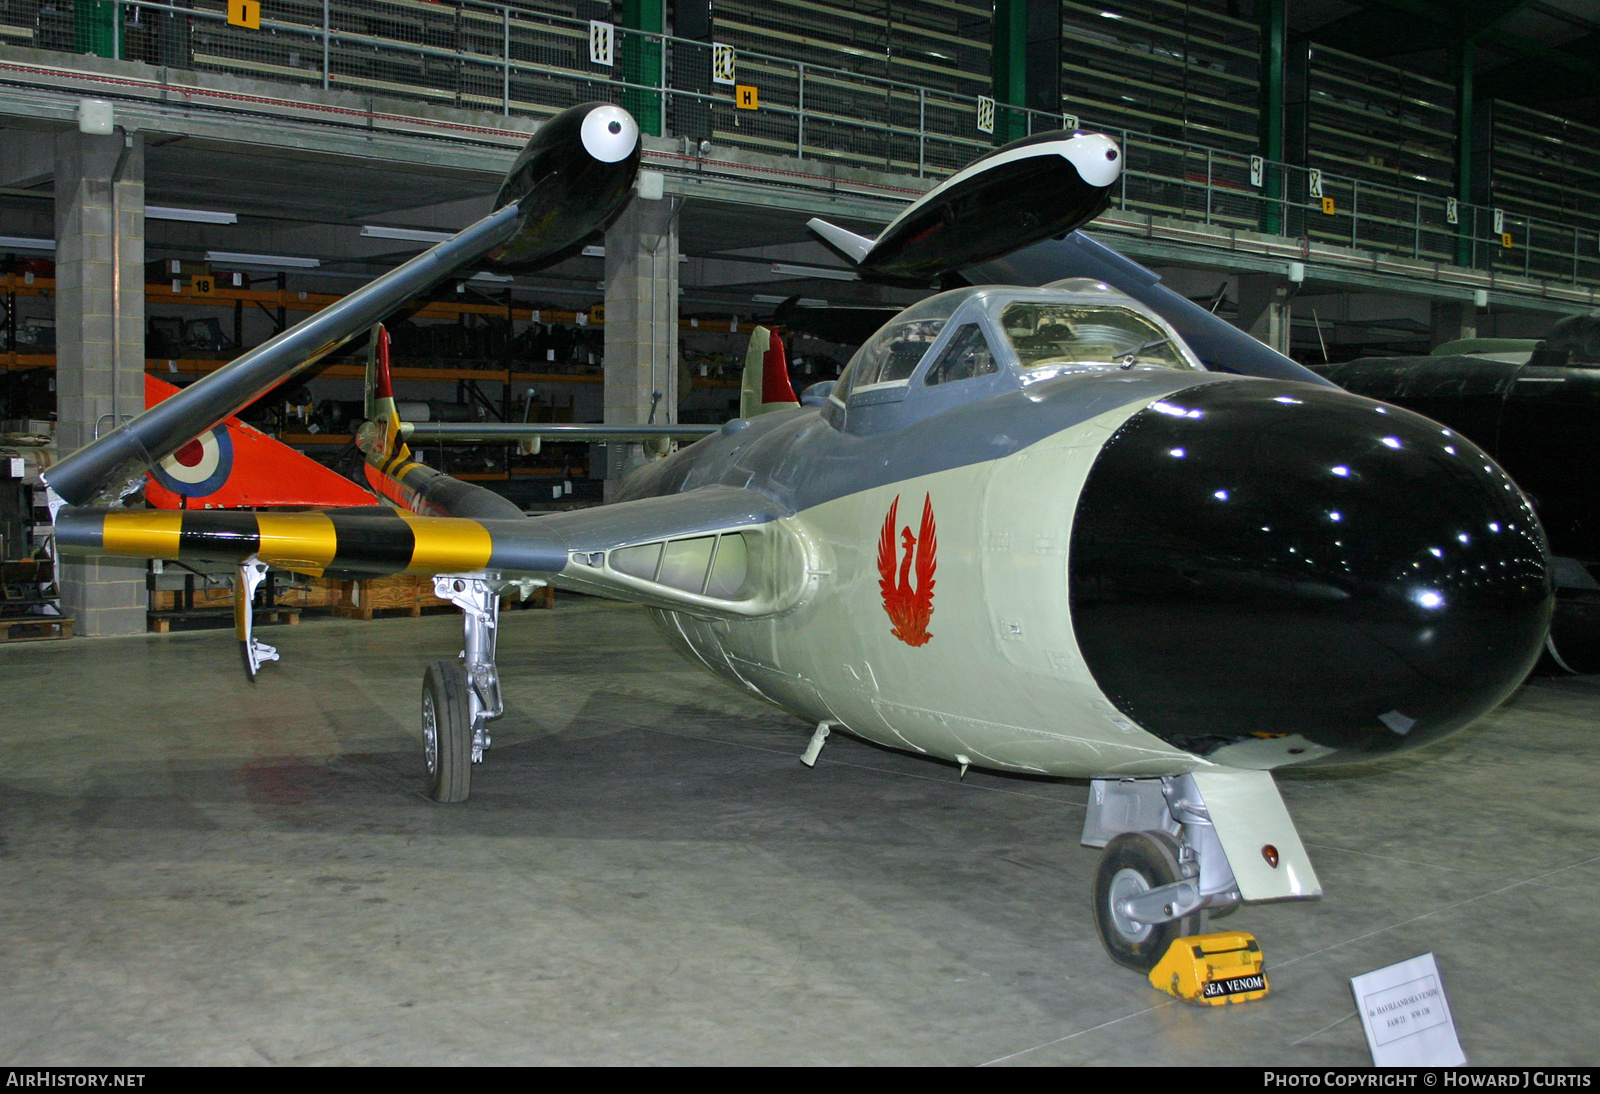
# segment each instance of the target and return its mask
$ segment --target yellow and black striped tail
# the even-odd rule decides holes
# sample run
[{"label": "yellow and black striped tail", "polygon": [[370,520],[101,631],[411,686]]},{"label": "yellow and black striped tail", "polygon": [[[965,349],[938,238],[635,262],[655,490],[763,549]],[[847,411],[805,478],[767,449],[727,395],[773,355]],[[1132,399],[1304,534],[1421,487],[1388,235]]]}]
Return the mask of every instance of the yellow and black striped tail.
[{"label": "yellow and black striped tail", "polygon": [[357,441],[365,456],[364,473],[369,484],[379,494],[407,510],[424,515],[463,517],[478,519],[520,519],[524,515],[519,507],[489,490],[456,479],[421,462],[404,441],[392,384],[387,331],[380,324],[374,328],[368,374],[370,420],[363,426]]}]

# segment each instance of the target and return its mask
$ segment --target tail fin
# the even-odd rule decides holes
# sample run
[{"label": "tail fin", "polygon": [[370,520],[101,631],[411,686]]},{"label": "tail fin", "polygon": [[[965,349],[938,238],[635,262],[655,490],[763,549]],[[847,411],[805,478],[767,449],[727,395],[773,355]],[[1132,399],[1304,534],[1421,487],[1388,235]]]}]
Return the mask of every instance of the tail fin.
[{"label": "tail fin", "polygon": [[752,334],[745,360],[740,403],[740,417],[747,418],[758,414],[798,407],[799,403],[788,374],[787,360],[782,340],[777,332],[758,325]]},{"label": "tail fin", "polygon": [[404,506],[410,500],[402,484],[395,476],[412,465],[411,451],[401,435],[401,424],[394,396],[390,366],[390,337],[382,323],[372,326],[367,356],[366,404],[367,422],[361,427],[357,442],[365,457],[364,473],[370,485],[381,494]]},{"label": "tail fin", "polygon": [[[373,505],[376,497],[323,466],[231,416],[158,463],[147,475],[146,502],[156,509],[227,508],[293,506],[338,507]],[[157,405],[179,392],[179,388],[147,373],[145,380],[145,408]]]}]

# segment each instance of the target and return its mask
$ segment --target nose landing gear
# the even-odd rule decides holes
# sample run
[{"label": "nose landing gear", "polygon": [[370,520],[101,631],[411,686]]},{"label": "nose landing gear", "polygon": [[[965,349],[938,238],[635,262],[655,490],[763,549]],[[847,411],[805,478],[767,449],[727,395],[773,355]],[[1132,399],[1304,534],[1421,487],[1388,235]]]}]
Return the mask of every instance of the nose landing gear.
[{"label": "nose landing gear", "polygon": [[1095,878],[1093,908],[1097,930],[1110,958],[1119,964],[1146,974],[1161,960],[1176,939],[1205,933],[1211,916],[1229,913],[1242,901],[1239,886],[1193,775],[1157,779],[1094,780],[1082,842],[1105,848]]},{"label": "nose landing gear", "polygon": [[1198,906],[1184,915],[1182,906],[1198,898],[1198,885],[1179,886],[1197,872],[1192,864],[1181,861],[1181,849],[1176,839],[1161,830],[1122,833],[1107,843],[1095,877],[1094,908],[1096,926],[1108,954],[1117,963],[1144,973],[1153,968],[1178,937],[1202,934],[1206,929],[1206,912]]}]

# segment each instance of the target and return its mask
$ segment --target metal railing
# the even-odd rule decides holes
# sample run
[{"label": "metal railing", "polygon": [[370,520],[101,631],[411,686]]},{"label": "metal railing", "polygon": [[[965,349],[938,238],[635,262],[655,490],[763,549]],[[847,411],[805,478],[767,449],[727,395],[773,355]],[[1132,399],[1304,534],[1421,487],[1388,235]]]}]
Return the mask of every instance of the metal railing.
[{"label": "metal railing", "polygon": [[[1006,106],[984,99],[743,50],[734,59],[731,85],[714,80],[712,44],[612,27],[610,51],[591,46],[591,23],[475,0],[446,4],[407,0],[262,0],[259,30],[227,24],[227,0],[0,0],[0,35],[48,49],[98,53],[172,67],[217,71],[521,116],[546,116],[580,102],[605,99],[628,107],[648,133],[925,177],[943,177],[1004,141],[1045,130],[1094,126],[1093,119]],[[1111,127],[1126,153],[1115,204],[1127,211],[1516,275],[1588,284],[1600,283],[1600,231],[1453,201],[1440,193],[1407,190]],[[738,106],[736,84],[756,89],[756,109]]]}]

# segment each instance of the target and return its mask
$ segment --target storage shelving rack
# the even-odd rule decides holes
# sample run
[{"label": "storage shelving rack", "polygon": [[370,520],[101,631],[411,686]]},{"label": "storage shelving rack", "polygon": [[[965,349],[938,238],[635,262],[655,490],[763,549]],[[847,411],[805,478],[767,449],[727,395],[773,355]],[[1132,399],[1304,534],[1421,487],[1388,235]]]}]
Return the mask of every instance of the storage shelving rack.
[{"label": "storage shelving rack", "polygon": [[[908,171],[948,172],[987,147],[986,138],[975,129],[971,97],[990,94],[992,5],[976,0],[712,0],[712,39],[738,50],[738,69],[759,84],[762,101],[803,113],[809,156]],[[714,113],[713,140],[763,151],[791,151],[797,145],[792,123],[740,111]],[[927,162],[915,134],[921,128],[970,141],[971,151],[948,162]],[[800,75],[809,66],[857,74],[861,79],[843,79],[819,72]],[[787,64],[773,64],[754,55],[785,57]],[[958,104],[945,96],[962,96]]]},{"label": "storage shelving rack", "polygon": [[[502,408],[511,404],[513,393],[535,384],[540,388],[604,385],[598,362],[570,367],[561,362],[546,371],[520,367],[503,356],[498,359],[426,364],[408,363],[402,357],[392,370],[396,384],[500,385]],[[174,306],[231,309],[259,308],[277,316],[280,324],[292,313],[313,313],[339,300],[339,295],[295,290],[283,287],[273,289],[235,288],[222,283],[207,293],[198,293],[187,280],[176,286],[169,282],[146,284],[147,307]],[[446,320],[510,318],[514,324],[543,323],[595,328],[604,325],[604,307],[575,310],[539,309],[522,303],[504,304],[466,299],[425,302],[405,314],[407,319]],[[210,357],[146,358],[146,372],[172,380],[195,379],[220,368],[248,345]],[[0,295],[14,301],[16,297],[53,297],[55,290],[54,278],[13,273],[0,276]],[[544,466],[529,466],[533,459],[495,471],[452,471],[460,478],[484,481],[549,476],[562,470],[546,458]],[[55,354],[30,352],[9,343],[0,346],[0,371],[55,369]],[[291,445],[321,449],[349,444],[352,436],[339,432],[309,433],[284,430],[278,438]],[[318,365],[306,378],[359,382],[365,375],[364,365],[345,360]],[[736,373],[693,378],[693,387],[736,390],[740,385]],[[711,328],[709,319],[680,319],[680,331],[706,334]],[[752,323],[732,318],[717,325],[727,332],[748,334]]]},{"label": "storage shelving rack", "polygon": [[[1159,216],[1190,217],[1204,215],[1205,190],[1182,182],[1222,181],[1210,150],[1249,155],[1258,151],[1260,32],[1256,24],[1178,0],[1120,0],[1091,4],[1063,0],[1061,7],[1061,109],[1083,127],[1113,133],[1128,146],[1130,176],[1125,191],[1126,208]],[[1248,174],[1236,179],[1237,168],[1226,168],[1233,185],[1248,186]],[[1141,133],[1163,138],[1161,142],[1140,142]]]},{"label": "storage shelving rack", "polygon": [[[1442,229],[1446,199],[1454,193],[1456,116],[1452,86],[1413,72],[1315,45],[1306,60],[1303,162],[1308,172],[1303,181],[1308,188],[1313,169],[1338,178],[1325,184],[1319,197],[1333,199],[1336,209],[1358,211],[1363,235],[1368,241],[1382,236],[1386,223],[1395,238],[1385,241],[1402,248],[1413,243],[1418,201],[1428,203]],[[1304,219],[1304,233],[1311,238],[1350,244],[1351,220],[1309,212]],[[1302,158],[1293,154],[1297,135],[1290,133],[1291,162]],[[1442,251],[1429,257],[1449,257]],[[1363,191],[1362,183],[1376,184]]]},{"label": "storage shelving rack", "polygon": [[1581,230],[1574,238],[1574,246],[1592,250],[1595,230],[1600,230],[1600,130],[1510,103],[1496,100],[1492,106],[1491,205],[1504,208],[1509,215],[1563,220]]}]

